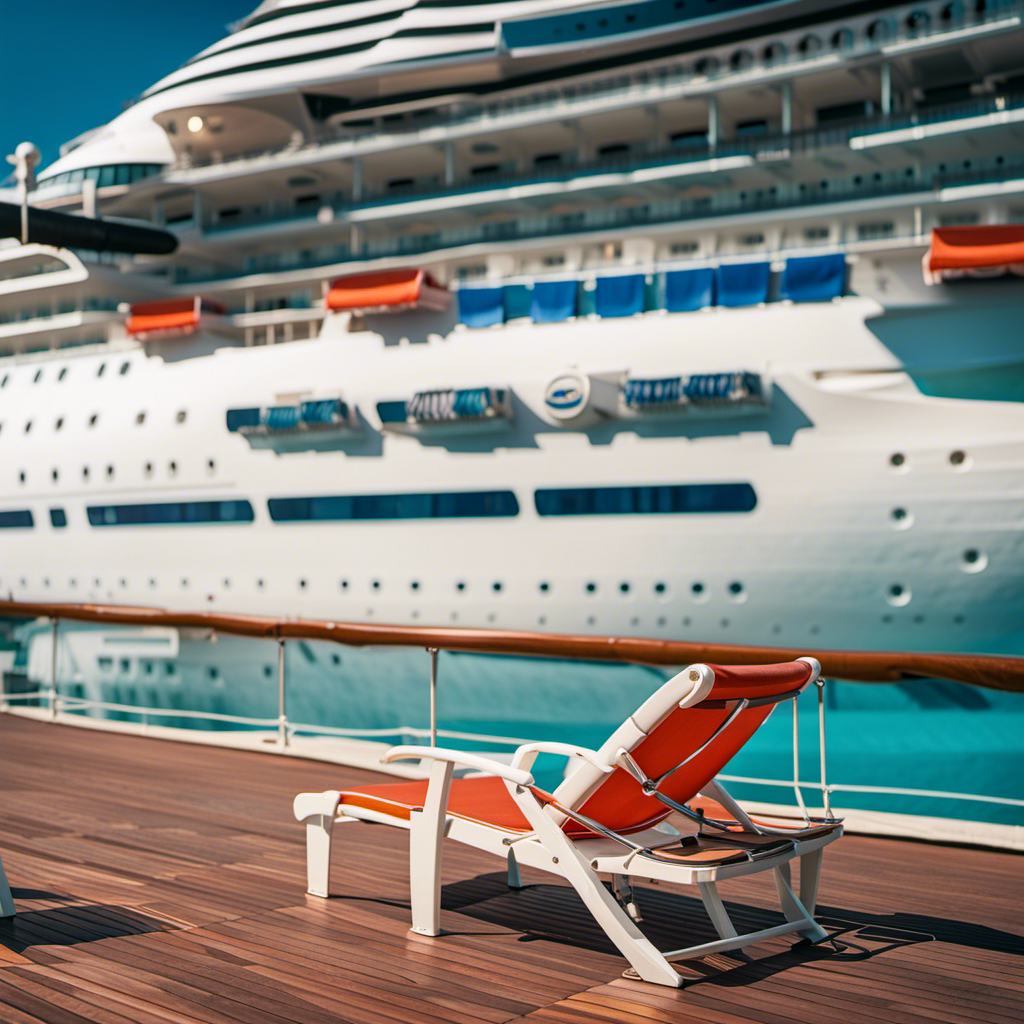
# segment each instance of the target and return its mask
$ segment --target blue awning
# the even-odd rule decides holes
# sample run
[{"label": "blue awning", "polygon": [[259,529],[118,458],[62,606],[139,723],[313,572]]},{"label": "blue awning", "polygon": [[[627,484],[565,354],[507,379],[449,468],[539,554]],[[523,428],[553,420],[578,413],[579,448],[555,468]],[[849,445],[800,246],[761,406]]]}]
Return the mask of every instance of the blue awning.
[{"label": "blue awning", "polygon": [[766,301],[770,270],[770,265],[766,262],[737,264],[723,264],[718,267],[717,278],[717,303],[721,306],[734,307],[755,305]]},{"label": "blue awning", "polygon": [[713,281],[714,277],[712,267],[668,271],[665,276],[665,307],[671,312],[685,312],[697,310],[712,305]]},{"label": "blue awning", "polygon": [[460,322],[470,327],[479,328],[504,322],[503,291],[502,287],[487,287],[485,288],[460,288],[457,293]]},{"label": "blue awning", "polygon": [[797,301],[827,301],[842,294],[845,282],[846,266],[844,253],[831,253],[806,257],[792,258],[787,261],[782,281],[782,297]]},{"label": "blue awning", "polygon": [[630,316],[643,310],[645,278],[643,274],[598,277],[596,281],[596,311],[599,317],[619,317]]},{"label": "blue awning", "polygon": [[568,319],[576,314],[576,301],[578,282],[572,278],[572,280],[538,281],[534,284],[531,308],[532,319],[536,322],[556,322]]}]

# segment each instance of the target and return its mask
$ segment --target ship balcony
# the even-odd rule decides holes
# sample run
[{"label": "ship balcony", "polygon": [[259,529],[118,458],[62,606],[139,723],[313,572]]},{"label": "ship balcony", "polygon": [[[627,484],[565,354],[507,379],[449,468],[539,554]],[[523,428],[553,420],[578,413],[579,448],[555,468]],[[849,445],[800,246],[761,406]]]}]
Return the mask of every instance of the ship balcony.
[{"label": "ship balcony", "polygon": [[382,430],[425,436],[442,436],[508,430],[513,418],[511,391],[508,387],[483,386],[459,389],[431,389],[417,392],[408,400],[383,401],[376,404]]},{"label": "ship balcony", "polygon": [[[696,56],[694,60],[567,85],[555,82],[535,93],[480,101],[426,114],[420,110],[383,121],[371,108],[363,118],[358,106],[323,123],[318,138],[298,146],[292,142],[279,148],[262,147],[197,164],[195,160],[164,170],[162,181],[191,186],[354,159],[368,155],[420,146],[435,146],[486,135],[688,100],[699,100],[736,90],[759,89],[822,73],[830,73],[885,60],[913,59],[917,53],[955,48],[1020,30],[1024,4],[1013,2],[991,6],[972,15],[954,14],[944,22],[938,17],[926,27],[908,25],[903,19],[883,19],[888,27],[884,33],[838,28],[829,42],[802,30],[791,39],[766,48],[758,60],[738,43],[735,51]],[[505,31],[521,29],[530,22],[505,22]],[[360,124],[345,124],[345,118],[360,118]]]},{"label": "ship balcony", "polygon": [[607,155],[585,161],[566,158],[554,167],[539,171],[494,173],[459,179],[444,187],[430,180],[400,188],[366,188],[359,202],[328,200],[318,208],[255,209],[221,222],[207,222],[202,228],[206,244],[233,244],[249,235],[263,239],[270,233],[283,237],[316,231],[327,235],[343,226],[435,217],[450,219],[453,212],[484,213],[490,208],[537,210],[556,203],[610,195],[664,197],[689,183],[703,184],[728,173],[741,188],[748,177],[753,188],[776,173],[778,167],[806,163],[815,177],[820,177],[819,157],[828,151],[859,151],[913,145],[917,163],[931,138],[948,149],[949,140],[993,129],[1024,122],[1024,93],[983,96],[960,103],[925,108],[905,114],[868,118],[797,132],[757,135],[695,145],[644,146],[624,154]]},{"label": "ship balcony", "polygon": [[58,312],[24,319],[0,321],[0,356],[9,354],[13,351],[32,351],[78,343],[102,342],[106,340],[108,331],[123,324],[124,316],[115,310],[79,310],[63,313]]},{"label": "ship balcony", "polygon": [[642,229],[654,234],[682,227],[699,228],[710,223],[719,228],[776,223],[810,216],[828,218],[913,207],[927,208],[967,199],[999,198],[1024,191],[1024,161],[997,161],[959,173],[939,173],[937,168],[922,168],[920,177],[896,173],[869,175],[821,184],[764,187],[686,198],[649,200],[629,205],[602,204],[574,213],[534,211],[531,215],[500,221],[471,223],[432,230],[363,238],[358,246],[326,237],[320,246],[286,250],[255,255],[236,268],[176,268],[176,282],[183,288],[199,282],[224,282],[227,287],[245,287],[267,274],[283,274],[296,285],[368,260],[404,260],[429,254],[450,256],[463,247],[500,244],[509,248],[557,240],[615,237]]}]

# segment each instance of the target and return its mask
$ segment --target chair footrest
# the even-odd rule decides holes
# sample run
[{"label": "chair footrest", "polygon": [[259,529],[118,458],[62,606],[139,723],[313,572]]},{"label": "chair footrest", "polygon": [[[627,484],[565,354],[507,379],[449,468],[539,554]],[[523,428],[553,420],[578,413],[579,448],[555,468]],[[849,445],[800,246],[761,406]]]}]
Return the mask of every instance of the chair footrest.
[{"label": "chair footrest", "polygon": [[738,834],[732,832],[726,837],[704,835],[683,837],[678,844],[643,851],[642,856],[657,860],[703,866],[722,865],[766,858],[793,852],[795,848],[793,842],[788,839],[749,833]]}]

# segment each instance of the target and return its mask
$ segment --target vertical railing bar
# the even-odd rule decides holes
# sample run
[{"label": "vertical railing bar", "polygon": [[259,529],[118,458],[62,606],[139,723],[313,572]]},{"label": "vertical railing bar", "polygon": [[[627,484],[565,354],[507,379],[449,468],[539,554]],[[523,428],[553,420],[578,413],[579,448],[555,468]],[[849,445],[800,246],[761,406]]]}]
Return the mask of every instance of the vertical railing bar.
[{"label": "vertical railing bar", "polygon": [[817,679],[818,699],[819,739],[820,774],[823,797],[824,816],[828,819],[832,819],[832,812],[830,804],[830,794],[826,779],[826,742],[824,688],[826,680],[822,678]]},{"label": "vertical railing bar", "polygon": [[430,680],[430,738],[432,747],[437,747],[437,715],[438,649],[431,647],[425,648],[431,657]]},{"label": "vertical railing bar", "polygon": [[287,719],[286,714],[286,671],[285,642],[284,638],[278,638],[278,744],[283,749],[288,748],[289,744]]},{"label": "vertical railing bar", "polygon": [[810,817],[803,799],[800,787],[799,746],[798,694],[792,698],[793,718],[793,784],[796,800],[806,823],[810,823]]},{"label": "vertical railing bar", "polygon": [[49,702],[51,720],[56,720],[58,711],[57,698],[57,680],[58,618],[54,617],[51,621],[51,672]]}]

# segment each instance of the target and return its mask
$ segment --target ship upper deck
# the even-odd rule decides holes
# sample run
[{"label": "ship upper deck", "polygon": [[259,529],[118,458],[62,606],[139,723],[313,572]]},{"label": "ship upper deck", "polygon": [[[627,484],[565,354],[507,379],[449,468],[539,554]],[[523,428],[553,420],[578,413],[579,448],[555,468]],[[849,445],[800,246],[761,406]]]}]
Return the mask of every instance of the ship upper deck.
[{"label": "ship upper deck", "polygon": [[[353,825],[338,836],[331,901],[304,895],[303,829],[291,817],[290,802],[297,791],[371,781],[372,773],[320,763],[59,726],[0,715],[5,780],[0,788],[0,849],[19,913],[0,924],[0,1020],[15,1022],[260,1022],[546,1022],[651,1021],[732,1024],[748,1021],[924,1022],[1007,1022],[1021,1019],[1021,862],[1016,854],[857,836],[845,836],[826,856],[818,916],[835,941],[818,947],[793,947],[779,938],[749,951],[693,961],[682,990],[662,989],[621,978],[623,963],[567,886],[549,876],[524,871],[525,890],[509,892],[499,862],[462,847],[446,849],[441,921],[449,934],[435,940],[410,935],[406,834],[393,830]],[[647,929],[656,940],[697,939],[710,929],[695,898],[664,888],[639,890]],[[763,882],[737,879],[726,893],[731,911],[752,922],[771,923]]]}]

